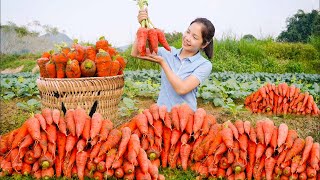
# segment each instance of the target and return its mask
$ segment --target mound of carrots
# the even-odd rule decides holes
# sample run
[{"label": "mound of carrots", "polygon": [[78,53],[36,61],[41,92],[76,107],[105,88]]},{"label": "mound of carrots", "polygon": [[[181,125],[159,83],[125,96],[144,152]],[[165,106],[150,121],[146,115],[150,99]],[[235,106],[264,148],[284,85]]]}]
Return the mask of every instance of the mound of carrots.
[{"label": "mound of carrots", "polygon": [[312,95],[309,94],[309,92],[301,92],[300,88],[297,87],[293,84],[289,86],[288,84],[284,82],[277,85],[268,83],[260,88],[255,92],[246,97],[245,102],[245,107],[254,113],[258,113],[277,114],[282,114],[286,115],[286,114],[309,115],[318,116],[320,113],[319,109]]},{"label": "mound of carrots", "polygon": [[28,118],[21,127],[6,134],[0,136],[0,177],[20,175],[30,175],[37,179],[58,178],[77,178],[82,179],[86,177],[98,179],[107,179],[108,177],[130,179],[166,179],[163,175],[159,174],[159,167],[165,167],[196,171],[198,175],[197,179],[265,179],[269,180],[276,179],[319,179],[320,151],[320,145],[310,136],[305,138],[299,137],[297,132],[283,123],[276,127],[273,121],[267,118],[257,121],[255,128],[250,121],[237,120],[233,122],[229,120],[219,124],[214,116],[207,113],[205,109],[199,108],[194,113],[187,104],[176,105],[169,113],[166,107],[153,104],[149,108],[138,114],[129,121],[114,129],[112,122],[96,112],[91,118],[82,108],[68,109],[65,115],[57,109],[43,109],[40,113]]},{"label": "mound of carrots", "polygon": [[[155,52],[157,55],[158,51],[158,44],[160,43],[167,51],[171,51],[171,49],[165,37],[165,35],[163,31],[155,27],[153,23],[151,21],[149,17],[148,19],[144,20],[141,22],[141,26],[137,31],[136,36],[137,34],[137,44],[138,52],[139,52],[141,56],[146,56],[147,50],[148,47],[150,52],[151,53]],[[145,8],[148,4],[147,0],[138,0],[138,3],[140,10],[145,9]]]},{"label": "mound of carrots", "polygon": [[[37,59],[37,64],[39,67],[40,73],[40,77],[47,78],[70,78],[93,77],[100,77],[122,75],[126,66],[127,62],[124,57],[119,54],[116,49],[111,46],[105,38],[103,35],[94,45],[90,44],[79,44],[76,39],[70,48],[66,44],[58,45],[57,47],[58,51],[54,53],[53,49],[48,52],[44,52],[41,57]],[[101,54],[98,53],[102,51],[106,53],[110,62],[106,63],[101,63]]]}]

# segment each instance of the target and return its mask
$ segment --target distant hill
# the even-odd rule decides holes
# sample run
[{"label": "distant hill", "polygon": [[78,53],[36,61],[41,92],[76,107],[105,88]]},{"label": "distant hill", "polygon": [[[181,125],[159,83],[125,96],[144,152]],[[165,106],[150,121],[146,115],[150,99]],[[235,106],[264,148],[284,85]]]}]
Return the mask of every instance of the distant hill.
[{"label": "distant hill", "polygon": [[123,52],[127,50],[131,45],[125,45],[123,46],[117,47],[117,49],[119,52]]},{"label": "distant hill", "polygon": [[1,53],[8,54],[12,54],[33,53],[39,53],[50,50],[55,48],[54,45],[57,44],[64,42],[70,45],[73,43],[72,39],[67,36],[68,35],[62,33],[52,34],[46,34],[41,36],[33,35],[19,36],[14,30],[10,30],[1,28]]}]

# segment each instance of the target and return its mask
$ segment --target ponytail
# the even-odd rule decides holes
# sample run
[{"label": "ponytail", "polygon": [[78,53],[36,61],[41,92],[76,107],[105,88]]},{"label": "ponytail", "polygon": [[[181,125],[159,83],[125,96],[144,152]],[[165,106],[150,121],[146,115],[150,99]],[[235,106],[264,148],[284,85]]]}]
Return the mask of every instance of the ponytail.
[{"label": "ponytail", "polygon": [[208,58],[211,59],[212,59],[213,55],[213,41],[212,39],[209,43],[203,50]]}]

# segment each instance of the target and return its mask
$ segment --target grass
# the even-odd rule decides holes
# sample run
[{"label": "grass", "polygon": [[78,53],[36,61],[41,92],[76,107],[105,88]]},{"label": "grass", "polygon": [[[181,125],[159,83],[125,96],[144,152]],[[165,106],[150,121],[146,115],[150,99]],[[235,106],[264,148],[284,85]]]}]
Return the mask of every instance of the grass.
[{"label": "grass", "polygon": [[7,55],[1,54],[0,57],[0,69],[1,71],[7,69],[7,68],[14,69],[19,67],[23,65],[24,66],[22,70],[22,72],[31,72],[32,70],[36,65],[36,59],[41,56],[32,54],[16,55]]}]

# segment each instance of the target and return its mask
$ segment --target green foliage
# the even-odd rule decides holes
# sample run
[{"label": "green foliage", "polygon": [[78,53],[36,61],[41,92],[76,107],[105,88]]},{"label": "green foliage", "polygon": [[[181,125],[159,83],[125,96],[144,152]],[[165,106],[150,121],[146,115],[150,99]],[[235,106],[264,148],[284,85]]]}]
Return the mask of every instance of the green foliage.
[{"label": "green foliage", "polygon": [[19,102],[16,104],[18,108],[26,111],[30,113],[38,113],[40,109],[41,105],[40,101],[35,99],[31,99],[26,102]]},{"label": "green foliage", "polygon": [[257,39],[253,36],[254,35],[249,34],[247,34],[243,36],[242,39],[248,41],[253,41]]},{"label": "green foliage", "polygon": [[318,10],[314,10],[313,9],[311,13],[306,13],[302,10],[298,10],[298,12],[287,20],[287,28],[286,30],[281,32],[277,39],[279,40],[277,41],[288,42],[302,42],[306,43],[311,35],[320,35],[320,15]]},{"label": "green foliage", "polygon": [[20,55],[16,54],[0,54],[0,70],[5,70],[3,69],[11,68],[12,69],[17,68],[23,65],[24,66],[22,70],[22,72],[31,72],[32,70],[36,65],[36,59],[40,57],[40,55],[34,54],[24,54]]}]

